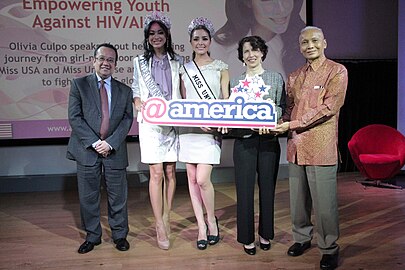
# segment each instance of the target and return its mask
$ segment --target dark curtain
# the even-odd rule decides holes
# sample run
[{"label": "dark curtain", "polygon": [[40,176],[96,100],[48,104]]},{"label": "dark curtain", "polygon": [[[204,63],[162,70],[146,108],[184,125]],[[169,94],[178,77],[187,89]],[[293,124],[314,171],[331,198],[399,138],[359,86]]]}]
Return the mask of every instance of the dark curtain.
[{"label": "dark curtain", "polygon": [[397,60],[334,60],[343,64],[347,68],[349,77],[348,86],[345,103],[340,112],[339,127],[339,149],[341,154],[342,162],[340,168],[340,172],[358,171],[351,158],[347,143],[356,131],[365,126],[371,124],[384,124],[396,128],[397,126],[397,95],[398,91],[397,76]]}]

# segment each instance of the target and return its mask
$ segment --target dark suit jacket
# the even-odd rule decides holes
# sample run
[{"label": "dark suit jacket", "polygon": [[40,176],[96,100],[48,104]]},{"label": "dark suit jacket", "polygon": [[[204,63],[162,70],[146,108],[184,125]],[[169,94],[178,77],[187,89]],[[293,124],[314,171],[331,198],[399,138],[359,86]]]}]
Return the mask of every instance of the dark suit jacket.
[{"label": "dark suit jacket", "polygon": [[[99,156],[91,145],[100,139],[101,114],[101,101],[98,87],[97,76],[93,74],[87,76],[73,80],[71,86],[69,98],[68,116],[72,131],[67,150],[67,158],[77,161],[79,164],[89,166],[94,165]],[[109,143],[113,149],[108,157],[106,157],[104,164],[115,169],[122,169],[128,167],[128,161],[126,141],[126,137],[129,131],[133,121],[132,90],[124,84],[112,78],[111,83],[111,109],[108,134],[105,141]]]}]

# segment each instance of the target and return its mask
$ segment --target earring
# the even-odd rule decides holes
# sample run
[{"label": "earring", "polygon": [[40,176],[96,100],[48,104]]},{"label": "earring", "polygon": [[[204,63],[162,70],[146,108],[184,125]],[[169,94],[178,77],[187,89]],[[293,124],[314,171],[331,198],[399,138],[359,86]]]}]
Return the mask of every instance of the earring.
[{"label": "earring", "polygon": [[247,63],[243,62],[243,66],[246,66],[246,64]]}]

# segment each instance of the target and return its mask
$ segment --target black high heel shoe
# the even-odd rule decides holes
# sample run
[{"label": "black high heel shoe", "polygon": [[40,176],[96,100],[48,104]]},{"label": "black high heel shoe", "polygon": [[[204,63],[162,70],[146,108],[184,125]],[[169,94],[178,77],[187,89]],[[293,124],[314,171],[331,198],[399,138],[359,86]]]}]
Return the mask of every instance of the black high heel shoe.
[{"label": "black high heel shoe", "polygon": [[[206,249],[208,245],[208,241],[205,239],[201,239],[203,240],[197,240],[197,248],[200,250],[204,250]],[[206,225],[206,234],[208,234],[208,225]],[[208,239],[208,236],[207,237]]]},{"label": "black high heel shoe", "polygon": [[208,235],[207,238],[208,238],[208,242],[210,245],[214,245],[219,242],[220,238],[219,230],[218,221],[217,217],[215,215],[217,230],[218,234],[216,236],[212,235]]},{"label": "black high heel shoe", "polygon": [[265,251],[269,250],[271,248],[271,244],[270,240],[266,240],[269,242],[267,243],[262,243],[262,238],[264,242],[266,239],[263,238],[259,235],[260,248]]},{"label": "black high heel shoe", "polygon": [[249,255],[255,255],[256,253],[256,249],[255,245],[253,248],[247,248],[244,244],[244,251]]},{"label": "black high heel shoe", "polygon": [[206,249],[208,245],[208,241],[206,240],[198,240],[197,243],[197,248],[200,250],[204,250]]},{"label": "black high heel shoe", "polygon": [[271,246],[270,242],[267,244],[261,243],[260,241],[260,248],[265,251],[269,250]]}]

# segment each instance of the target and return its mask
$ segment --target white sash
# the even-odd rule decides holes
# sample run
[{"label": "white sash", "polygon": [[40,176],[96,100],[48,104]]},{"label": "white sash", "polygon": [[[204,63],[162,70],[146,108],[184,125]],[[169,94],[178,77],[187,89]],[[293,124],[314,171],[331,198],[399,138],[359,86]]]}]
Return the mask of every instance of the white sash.
[{"label": "white sash", "polygon": [[213,93],[205,80],[205,79],[201,72],[193,60],[183,65],[190,80],[194,87],[194,88],[201,99],[216,99],[215,95]]},{"label": "white sash", "polygon": [[164,98],[162,92],[152,77],[152,76],[150,72],[148,61],[145,59],[143,55],[139,55],[139,66],[141,74],[149,91],[151,97],[159,97]]}]

